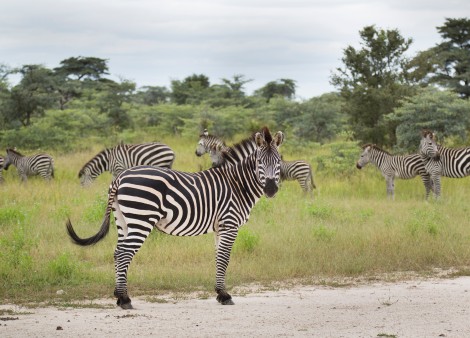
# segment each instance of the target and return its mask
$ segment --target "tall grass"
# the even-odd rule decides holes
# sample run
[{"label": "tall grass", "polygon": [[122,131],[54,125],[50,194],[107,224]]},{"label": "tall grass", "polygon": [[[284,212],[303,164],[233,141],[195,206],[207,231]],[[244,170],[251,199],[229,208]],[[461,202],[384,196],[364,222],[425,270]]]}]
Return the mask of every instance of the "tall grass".
[{"label": "tall grass", "polygon": [[[304,196],[297,182],[284,182],[275,199],[263,198],[254,208],[249,221],[241,230],[235,244],[227,274],[227,285],[231,287],[251,282],[267,283],[298,278],[309,284],[325,279],[349,276],[367,276],[390,272],[413,271],[427,274],[435,268],[455,268],[465,271],[470,261],[470,228],[468,222],[467,194],[470,189],[470,179],[442,179],[443,194],[441,200],[424,201],[424,188],[419,178],[395,183],[396,196],[394,201],[386,199],[385,181],[374,167],[369,167],[345,176],[325,171],[315,172],[316,191],[314,200]],[[21,185],[13,167],[8,172],[4,172],[5,182],[0,188],[0,296],[4,302],[40,301],[58,297],[56,291],[65,290],[61,298],[76,299],[111,296],[114,286],[113,253],[117,236],[114,226],[105,240],[92,247],[84,248],[73,245],[68,238],[65,229],[65,221],[70,218],[78,234],[83,237],[96,233],[103,218],[110,173],[102,174],[89,189],[80,187],[77,174],[82,165],[101,149],[94,148],[79,153],[53,154],[57,170],[55,179],[50,184],[36,177]],[[215,279],[214,242],[213,234],[191,238],[172,237],[154,231],[134,259],[129,269],[129,286],[131,295],[160,293],[170,291],[212,291]],[[196,141],[169,139],[164,141],[176,151],[175,170],[195,171],[210,164],[209,158],[197,158],[194,154]],[[318,147],[313,153],[310,148],[283,155],[287,160],[303,158],[315,165],[317,156],[328,156]]]}]

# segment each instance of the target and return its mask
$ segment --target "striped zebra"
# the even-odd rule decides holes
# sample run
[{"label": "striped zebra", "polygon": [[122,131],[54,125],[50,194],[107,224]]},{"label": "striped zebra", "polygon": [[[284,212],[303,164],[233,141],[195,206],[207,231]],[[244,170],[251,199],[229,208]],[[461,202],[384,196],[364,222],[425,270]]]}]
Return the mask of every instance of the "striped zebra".
[{"label": "striped zebra", "polygon": [[363,150],[356,164],[357,169],[361,169],[369,163],[374,164],[381,172],[385,179],[386,183],[386,187],[387,197],[394,198],[394,182],[395,178],[408,179],[414,178],[415,176],[420,175],[426,191],[426,198],[428,198],[430,193],[433,189],[433,186],[429,175],[426,171],[423,163],[419,154],[403,155],[393,155],[373,144],[367,144],[362,146]]},{"label": "striped zebra", "polygon": [[113,175],[113,179],[117,177],[124,170],[135,166],[144,165],[149,165],[167,168],[171,168],[175,158],[175,153],[171,148],[164,144],[156,142],[132,145],[126,144],[120,144],[112,148],[107,148],[96,155],[81,168],[78,175],[82,186],[87,186],[91,184],[95,178],[107,170]]},{"label": "striped zebra", "polygon": [[[256,148],[253,137],[244,141],[239,143],[237,147],[230,149],[223,140],[213,135],[208,134],[207,129],[205,129],[198,142],[196,150],[196,155],[201,156],[207,153],[210,155],[213,168],[219,166],[228,159],[232,164],[241,160],[250,155]],[[297,180],[303,191],[313,197],[313,191],[316,187],[315,183],[314,183],[312,170],[310,164],[302,160],[290,161],[281,160],[281,181],[290,180]],[[231,153],[231,156],[224,156],[224,153]]]},{"label": "striped zebra", "polygon": [[267,197],[274,197],[277,192],[280,179],[280,157],[278,149],[284,139],[283,132],[277,132],[273,137],[266,126],[261,132],[256,133],[255,138],[257,149],[249,156],[235,165],[226,165],[194,173],[180,172],[165,168],[146,166],[135,167],[122,172],[110,185],[106,210],[104,220],[98,233],[88,238],[80,238],[74,230],[69,219],[66,226],[68,234],[75,243],[82,246],[95,244],[105,237],[109,230],[111,210],[113,211],[118,231],[118,241],[114,254],[116,274],[116,285],[114,294],[117,298],[117,304],[124,309],[132,308],[127,288],[127,271],[132,259],[154,227],[167,234],[178,236],[195,236],[214,232],[216,241],[216,280],[215,289],[218,301],[225,305],[233,304],[230,294],[226,291],[225,276],[230,257],[231,249],[240,227],[248,220],[251,210],[263,194]]},{"label": "striped zebra", "polygon": [[20,177],[22,182],[26,182],[28,176],[32,176],[39,175],[44,179],[49,180],[54,177],[54,163],[53,159],[50,155],[46,154],[38,154],[30,156],[25,156],[13,149],[9,148],[6,151],[6,156],[4,160],[3,167],[6,171],[12,163],[17,169],[18,174]]},{"label": "striped zebra", "polygon": [[429,174],[435,188],[435,193],[437,197],[440,197],[441,189],[441,184],[440,180],[441,176],[452,178],[462,178],[470,175],[470,147],[458,148],[448,148],[436,143],[435,136],[430,130],[424,130],[422,133],[422,137],[420,143],[419,150],[425,169]]},{"label": "striped zebra", "polygon": [[3,173],[4,157],[2,156],[0,156],[0,183],[3,183],[4,182]]}]

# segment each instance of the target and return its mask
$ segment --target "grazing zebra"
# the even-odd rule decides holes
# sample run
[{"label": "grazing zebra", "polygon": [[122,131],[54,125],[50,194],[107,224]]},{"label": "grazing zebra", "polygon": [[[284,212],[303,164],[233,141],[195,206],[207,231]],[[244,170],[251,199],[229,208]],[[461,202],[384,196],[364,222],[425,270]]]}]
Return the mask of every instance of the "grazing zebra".
[{"label": "grazing zebra", "polygon": [[[219,166],[225,161],[231,162],[233,164],[245,158],[255,151],[256,147],[253,137],[242,142],[240,142],[238,147],[233,147],[230,151],[230,147],[226,146],[224,141],[213,135],[208,134],[207,129],[205,129],[198,142],[196,150],[196,155],[201,156],[206,153],[209,153],[213,167]],[[281,160],[281,181],[288,180],[297,180],[303,191],[313,196],[313,191],[316,187],[313,178],[312,170],[310,164],[302,160],[290,161]],[[232,154],[229,156],[224,156],[224,153]]]},{"label": "grazing zebra", "polygon": [[430,130],[424,130],[422,133],[422,137],[420,143],[419,150],[425,169],[429,174],[435,188],[435,193],[437,197],[440,197],[441,187],[440,177],[442,176],[452,178],[462,178],[470,175],[470,147],[460,148],[448,148],[437,144],[435,140],[435,136]]},{"label": "grazing zebra", "polygon": [[18,174],[23,182],[27,181],[27,176],[40,175],[43,179],[49,180],[54,177],[54,162],[52,157],[47,154],[38,154],[31,156],[25,156],[13,149],[9,148],[5,150],[7,154],[4,160],[3,167],[6,171],[12,163],[17,169]]},{"label": "grazing zebra", "polygon": [[149,165],[167,168],[171,168],[175,158],[175,154],[173,150],[165,144],[154,142],[153,143],[135,144],[137,145],[120,144],[112,148],[108,148],[102,151],[95,156],[83,166],[78,175],[82,186],[87,186],[91,184],[95,178],[105,171],[109,171],[113,175],[113,179],[126,169],[136,166],[143,165]]},{"label": "grazing zebra", "polygon": [[118,241],[114,254],[116,274],[116,284],[114,295],[118,298],[117,303],[124,309],[132,308],[127,288],[127,271],[132,259],[150,233],[153,227],[167,234],[178,236],[195,236],[214,232],[216,240],[216,285],[217,299],[221,304],[228,305],[234,304],[225,287],[225,276],[230,257],[231,249],[240,227],[248,220],[251,210],[263,194],[267,197],[274,197],[277,192],[280,179],[280,156],[277,149],[283,141],[284,136],[281,131],[272,136],[266,127],[255,135],[256,149],[251,155],[235,165],[226,165],[194,173],[186,173],[164,168],[145,166],[134,167],[121,173],[110,185],[105,216],[100,229],[95,235],[88,238],[80,238],[75,232],[70,221],[67,222],[67,231],[72,240],[77,244],[83,246],[95,244],[106,236],[109,230],[111,210],[114,214],[118,233]]},{"label": "grazing zebra", "polygon": [[363,151],[361,154],[359,159],[356,164],[356,168],[360,169],[367,165],[369,162],[375,165],[380,170],[386,181],[386,187],[387,197],[394,198],[394,182],[395,178],[408,179],[414,178],[415,176],[420,175],[426,191],[426,198],[428,198],[430,193],[433,189],[432,183],[429,175],[426,171],[423,163],[419,154],[401,155],[393,155],[373,144],[367,144],[362,146]]}]

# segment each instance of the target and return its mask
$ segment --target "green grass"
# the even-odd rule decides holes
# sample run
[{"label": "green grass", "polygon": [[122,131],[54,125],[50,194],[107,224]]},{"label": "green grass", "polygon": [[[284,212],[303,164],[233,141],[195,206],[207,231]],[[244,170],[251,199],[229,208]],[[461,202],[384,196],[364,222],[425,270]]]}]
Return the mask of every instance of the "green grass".
[{"label": "green grass", "polygon": [[[468,224],[470,179],[442,179],[442,200],[424,200],[424,188],[419,178],[406,181],[396,181],[396,196],[394,201],[386,199],[384,180],[373,166],[345,176],[323,171],[315,172],[315,199],[305,198],[297,182],[284,182],[275,199],[263,199],[254,207],[249,221],[242,229],[235,243],[227,275],[227,287],[231,288],[253,282],[268,286],[276,282],[288,282],[295,279],[304,283],[322,283],[326,280],[340,280],[346,277],[371,277],[389,273],[413,271],[422,274],[432,274],[434,269],[455,269],[455,275],[468,274],[470,258],[470,228]],[[102,174],[90,188],[85,189],[80,186],[77,174],[82,165],[101,149],[95,148],[80,153],[54,154],[57,178],[48,184],[37,177],[21,185],[13,167],[4,173],[5,183],[1,186],[0,209],[0,296],[3,302],[87,302],[97,297],[112,297],[114,286],[113,254],[117,236],[116,229],[112,227],[108,236],[95,246],[84,248],[72,244],[65,231],[65,221],[70,218],[78,234],[83,237],[96,233],[102,221],[110,175]],[[159,301],[161,295],[170,291],[175,293],[196,291],[212,295],[215,279],[214,238],[212,234],[190,238],[172,237],[154,231],[134,259],[129,270],[129,289],[131,296],[150,295]],[[170,139],[164,141],[177,151],[174,169],[190,171],[209,166],[209,158],[197,158],[194,154],[196,142]],[[320,150],[313,154],[305,149],[294,154],[283,154],[286,160],[303,158],[315,165],[317,156],[325,156]],[[57,295],[57,290],[65,290],[63,294]]]}]

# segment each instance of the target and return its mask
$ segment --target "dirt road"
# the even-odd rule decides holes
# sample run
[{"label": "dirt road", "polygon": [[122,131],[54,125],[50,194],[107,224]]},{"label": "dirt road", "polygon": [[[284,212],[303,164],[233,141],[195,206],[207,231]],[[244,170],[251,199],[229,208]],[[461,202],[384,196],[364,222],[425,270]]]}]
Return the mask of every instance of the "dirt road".
[{"label": "dirt road", "polygon": [[0,306],[0,337],[111,337],[124,336],[147,337],[212,337],[216,336],[237,337],[470,337],[470,276],[451,279],[415,280],[394,283],[381,283],[335,288],[319,286],[301,287],[234,296],[235,306],[220,306],[214,298],[206,299],[192,298],[181,300],[168,299],[166,303],[145,301],[145,298],[133,297],[134,310],[125,310],[115,307],[112,299],[96,301],[107,308],[69,308],[61,309],[50,307],[29,309],[7,304]]}]

